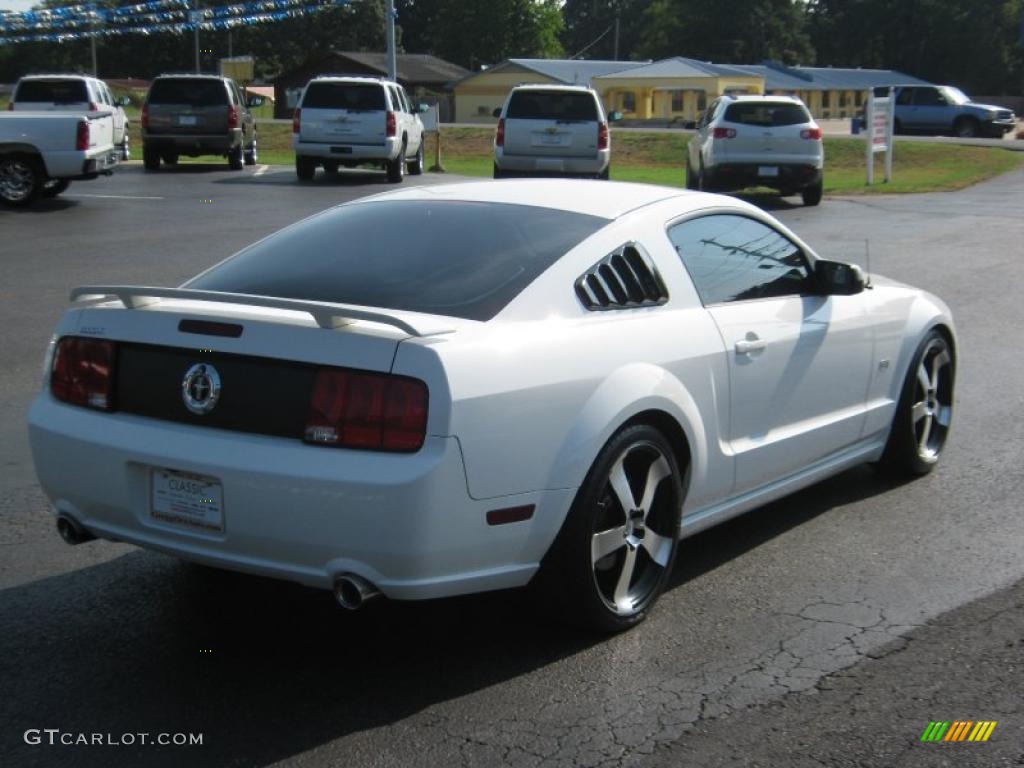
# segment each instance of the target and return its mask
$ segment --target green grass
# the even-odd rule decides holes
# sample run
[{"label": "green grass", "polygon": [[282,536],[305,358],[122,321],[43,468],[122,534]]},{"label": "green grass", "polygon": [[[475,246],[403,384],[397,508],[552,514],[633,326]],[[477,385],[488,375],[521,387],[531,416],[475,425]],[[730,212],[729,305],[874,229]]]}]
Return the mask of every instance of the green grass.
[{"label": "green grass", "polygon": [[[825,194],[863,194],[927,192],[959,189],[1023,166],[1024,153],[995,148],[900,140],[895,146],[893,183],[881,183],[883,169],[881,157],[876,158],[876,184],[870,187],[865,185],[865,156],[863,139],[835,137],[825,139],[826,165]],[[649,133],[615,131],[612,138],[613,156],[611,174],[612,179],[684,187],[684,157],[689,131]],[[493,128],[447,128],[442,130],[442,164],[449,173],[474,177],[491,177],[493,168],[492,147]],[[258,125],[260,163],[287,165],[294,164],[290,124],[263,124]],[[137,158],[142,154],[136,121],[131,124],[132,142]],[[426,147],[427,167],[433,164],[434,140],[431,136]]]}]

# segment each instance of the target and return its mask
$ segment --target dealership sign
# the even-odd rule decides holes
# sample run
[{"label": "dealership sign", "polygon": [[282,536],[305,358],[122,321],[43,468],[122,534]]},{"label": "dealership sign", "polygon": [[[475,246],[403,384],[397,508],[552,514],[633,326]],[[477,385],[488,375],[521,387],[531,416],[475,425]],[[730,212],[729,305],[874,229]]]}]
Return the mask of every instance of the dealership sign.
[{"label": "dealership sign", "polygon": [[886,97],[876,97],[874,91],[868,91],[865,116],[867,184],[872,184],[874,180],[874,157],[877,152],[884,152],[885,182],[891,182],[892,173],[893,134],[895,97],[893,89],[889,88]]}]

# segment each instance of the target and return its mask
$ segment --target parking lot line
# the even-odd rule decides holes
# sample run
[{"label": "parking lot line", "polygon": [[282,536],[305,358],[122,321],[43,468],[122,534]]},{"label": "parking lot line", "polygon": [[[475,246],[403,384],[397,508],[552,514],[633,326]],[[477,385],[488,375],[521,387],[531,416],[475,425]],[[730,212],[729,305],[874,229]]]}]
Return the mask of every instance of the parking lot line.
[{"label": "parking lot line", "polygon": [[166,197],[158,196],[119,195],[87,194],[89,193],[74,193],[63,195],[69,198],[93,198],[114,199],[137,200],[164,200]]}]

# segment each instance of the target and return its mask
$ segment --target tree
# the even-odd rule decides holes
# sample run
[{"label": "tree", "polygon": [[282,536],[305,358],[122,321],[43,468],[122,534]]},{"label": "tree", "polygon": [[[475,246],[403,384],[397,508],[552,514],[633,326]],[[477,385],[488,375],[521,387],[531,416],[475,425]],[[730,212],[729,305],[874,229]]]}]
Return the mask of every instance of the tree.
[{"label": "tree", "polygon": [[644,33],[644,15],[652,0],[566,0],[562,9],[565,25],[561,40],[568,55],[574,56],[579,55],[584,58],[614,60],[616,56],[616,41],[615,26],[618,18],[618,59],[627,60],[635,57],[636,51],[640,48]]},{"label": "tree", "polygon": [[813,64],[814,52],[804,28],[806,18],[804,4],[799,0],[678,0],[653,0],[644,13],[643,42],[638,50],[652,59],[679,55],[722,63],[756,63],[768,59],[791,63]]}]

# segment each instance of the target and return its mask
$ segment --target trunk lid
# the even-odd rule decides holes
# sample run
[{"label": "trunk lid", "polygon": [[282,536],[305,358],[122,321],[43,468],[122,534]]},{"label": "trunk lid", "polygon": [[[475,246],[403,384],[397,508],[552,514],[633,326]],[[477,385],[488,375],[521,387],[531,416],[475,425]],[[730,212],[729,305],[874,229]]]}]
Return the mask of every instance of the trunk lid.
[{"label": "trunk lid", "polygon": [[228,130],[228,94],[222,82],[214,79],[157,79],[152,86],[148,99],[148,134],[201,135],[226,134]]},{"label": "trunk lid", "polygon": [[526,89],[513,93],[505,117],[505,134],[504,153],[512,155],[575,157],[593,157],[597,156],[598,132],[601,119],[594,97],[588,93]]},{"label": "trunk lid", "polygon": [[338,143],[362,145],[384,145],[386,138],[386,122],[387,106],[383,85],[372,83],[312,82],[308,87],[300,106],[301,112],[300,140],[304,142],[321,143]]}]

